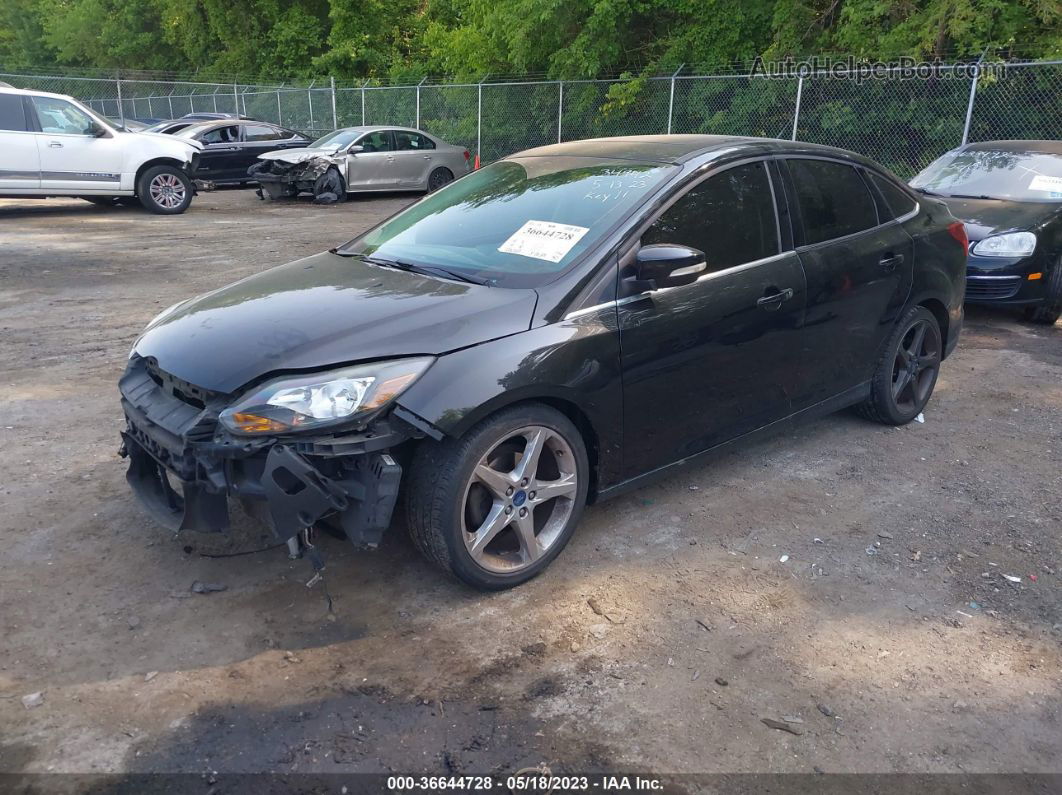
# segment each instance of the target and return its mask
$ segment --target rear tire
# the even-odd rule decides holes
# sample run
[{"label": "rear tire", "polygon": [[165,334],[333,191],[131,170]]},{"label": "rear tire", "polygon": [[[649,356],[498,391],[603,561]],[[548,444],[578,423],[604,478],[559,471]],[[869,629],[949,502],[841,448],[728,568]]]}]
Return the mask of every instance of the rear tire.
[{"label": "rear tire", "polygon": [[505,409],[481,421],[459,439],[423,442],[415,452],[406,491],[406,517],[412,541],[427,559],[473,587],[488,591],[511,588],[536,576],[557,557],[570,538],[580,518],[586,500],[589,466],[584,441],[574,424],[560,412],[540,404],[529,403]]},{"label": "rear tire", "polygon": [[183,170],[168,165],[159,165],[146,169],[137,182],[137,192],[140,203],[150,212],[157,214],[179,214],[184,212],[191,203],[194,190],[190,180]]},{"label": "rear tire", "polygon": [[942,336],[938,320],[932,312],[923,306],[915,306],[910,309],[897,324],[884,346],[872,378],[870,396],[855,408],[866,419],[890,425],[905,425],[920,414],[931,397],[938,375],[943,352]]},{"label": "rear tire", "polygon": [[428,179],[427,192],[431,193],[439,189],[454,180],[454,175],[449,169],[440,167],[431,172]]},{"label": "rear tire", "polygon": [[1054,325],[1062,315],[1062,259],[1055,266],[1048,278],[1048,283],[1046,287],[1046,297],[1040,305],[1025,310],[1026,319],[1037,324]]}]

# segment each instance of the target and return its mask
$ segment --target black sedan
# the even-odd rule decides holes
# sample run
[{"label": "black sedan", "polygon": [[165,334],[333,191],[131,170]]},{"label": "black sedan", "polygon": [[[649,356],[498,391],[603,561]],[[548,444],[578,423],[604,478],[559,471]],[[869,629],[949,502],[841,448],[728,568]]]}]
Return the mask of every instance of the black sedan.
[{"label": "black sedan", "polygon": [[249,180],[247,170],[264,153],[291,148],[304,148],[312,141],[300,133],[265,122],[237,119],[226,119],[193,123],[174,133],[175,137],[199,141],[203,146],[193,178],[219,184],[246,184]]},{"label": "black sedan", "polygon": [[1022,308],[1028,320],[1053,325],[1062,315],[1062,141],[994,141],[968,145],[948,153],[932,163],[910,182],[920,193],[941,198],[956,217],[964,221],[970,244],[966,293],[967,302]]},{"label": "black sedan", "polygon": [[848,152],[811,144],[715,136],[652,136],[572,142],[522,152],[462,177],[343,246],[264,272],[165,310],[138,337],[120,383],[130,484],[153,514],[168,527],[220,530],[228,525],[228,499],[238,499],[294,548],[316,525],[336,528],[356,545],[374,547],[389,524],[401,483],[412,538],[429,559],[474,587],[511,588],[543,570],[568,542],[587,502],[615,495],[754,434],[853,405],[870,419],[898,426],[915,419],[930,398],[941,365],[960,335],[966,248],[964,230],[939,200],[917,196],[877,164]]}]

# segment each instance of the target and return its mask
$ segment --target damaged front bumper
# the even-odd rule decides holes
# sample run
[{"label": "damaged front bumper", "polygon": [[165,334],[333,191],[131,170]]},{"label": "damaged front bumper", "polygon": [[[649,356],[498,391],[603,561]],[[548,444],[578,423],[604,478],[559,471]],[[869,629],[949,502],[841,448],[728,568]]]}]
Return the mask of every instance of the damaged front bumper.
[{"label": "damaged front bumper", "polygon": [[390,522],[403,469],[391,455],[391,449],[418,434],[399,419],[379,417],[363,429],[340,434],[295,439],[235,437],[219,424],[218,415],[231,401],[231,396],[208,392],[162,372],[153,360],[133,355],[119,385],[126,422],[120,454],[130,460],[126,478],[142,504],[161,525],[176,531],[222,532],[229,528],[229,498],[239,500],[248,512],[271,527],[282,542],[323,520],[332,520],[357,547],[376,547]]},{"label": "damaged front bumper", "polygon": [[280,160],[262,160],[248,168],[248,177],[259,183],[258,196],[263,199],[276,199],[296,196],[302,193],[311,193],[318,203],[340,202],[345,195],[345,185],[340,170],[343,166],[342,158],[315,156],[293,163]]}]

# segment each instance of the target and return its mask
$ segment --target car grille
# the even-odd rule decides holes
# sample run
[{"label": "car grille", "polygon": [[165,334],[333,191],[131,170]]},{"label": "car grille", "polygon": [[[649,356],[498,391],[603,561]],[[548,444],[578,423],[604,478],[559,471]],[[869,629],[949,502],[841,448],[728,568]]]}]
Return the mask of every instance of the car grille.
[{"label": "car grille", "polygon": [[966,283],[966,300],[999,300],[1013,297],[1021,287],[1022,280],[1021,276],[990,277],[976,276],[968,276]]}]

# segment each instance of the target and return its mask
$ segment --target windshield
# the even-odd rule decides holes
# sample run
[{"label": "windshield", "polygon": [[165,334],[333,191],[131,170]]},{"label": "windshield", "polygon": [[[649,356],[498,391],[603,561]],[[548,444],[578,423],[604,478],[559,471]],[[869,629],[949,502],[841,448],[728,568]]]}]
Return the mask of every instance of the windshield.
[{"label": "windshield", "polygon": [[1062,202],[1062,155],[1039,151],[1017,152],[975,150],[948,153],[932,163],[909,183],[913,187],[945,196],[982,197],[1028,201]]},{"label": "windshield", "polygon": [[566,268],[651,193],[652,189],[678,169],[671,165],[580,157],[517,157],[477,170],[428,197],[371,231],[340,248],[338,253],[447,269],[501,286],[531,287],[544,283]]},{"label": "windshield", "polygon": [[354,142],[363,132],[358,130],[346,129],[341,129],[328,134],[309,144],[309,148],[320,148],[337,149],[345,147]]}]

